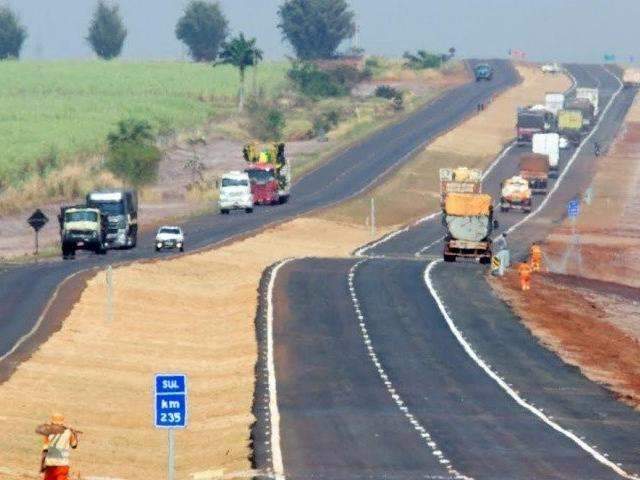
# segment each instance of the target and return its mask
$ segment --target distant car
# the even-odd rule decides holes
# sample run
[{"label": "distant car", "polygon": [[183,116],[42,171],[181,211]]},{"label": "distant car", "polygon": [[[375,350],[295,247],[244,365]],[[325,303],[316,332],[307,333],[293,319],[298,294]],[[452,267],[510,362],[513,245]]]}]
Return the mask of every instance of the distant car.
[{"label": "distant car", "polygon": [[559,148],[561,149],[565,149],[569,147],[569,143],[570,143],[568,139],[564,137],[560,137],[559,142]]},{"label": "distant car", "polygon": [[556,63],[552,63],[550,64],[546,64],[541,67],[542,72],[545,73],[550,73],[552,74],[561,73],[563,70],[560,64]]},{"label": "distant car", "polygon": [[184,252],[184,235],[182,229],[176,226],[161,226],[157,233],[155,247],[156,251],[160,251],[163,249],[178,249],[182,252]]},{"label": "distant car", "polygon": [[492,67],[488,64],[479,64],[474,67],[475,78],[477,82],[484,80],[490,81],[493,75],[493,71]]}]

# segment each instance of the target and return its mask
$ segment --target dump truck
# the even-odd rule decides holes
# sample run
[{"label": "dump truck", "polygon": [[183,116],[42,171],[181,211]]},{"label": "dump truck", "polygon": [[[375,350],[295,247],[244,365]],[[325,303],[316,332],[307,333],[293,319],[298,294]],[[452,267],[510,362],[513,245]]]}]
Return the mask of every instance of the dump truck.
[{"label": "dump truck", "polygon": [[482,170],[464,167],[458,167],[456,168],[443,168],[439,170],[440,183],[441,205],[443,207],[447,193],[481,193],[482,185]]},{"label": "dump truck", "polygon": [[556,178],[558,174],[558,166],[560,154],[560,137],[558,133],[546,133],[544,134],[534,134],[532,141],[532,152],[535,153],[545,155],[548,157],[549,171],[549,178]]},{"label": "dump truck", "polygon": [[533,194],[543,194],[547,193],[549,170],[548,159],[547,155],[537,154],[525,154],[520,159],[520,176],[529,182],[529,186]]},{"label": "dump truck", "polygon": [[545,104],[546,108],[556,116],[557,116],[558,112],[564,108],[565,99],[565,95],[562,93],[550,92],[545,94]]},{"label": "dump truck", "polygon": [[589,130],[593,126],[595,117],[594,113],[595,111],[593,105],[589,99],[583,98],[575,98],[567,103],[567,109],[571,110],[580,111],[582,114],[582,130],[584,131]]},{"label": "dump truck", "polygon": [[284,143],[275,143],[269,147],[259,151],[255,144],[249,143],[243,150],[243,156],[248,165],[245,171],[249,175],[252,185],[252,192],[254,196],[254,204],[283,204],[289,200],[291,184],[291,168],[290,163],[286,156]]},{"label": "dump truck", "polygon": [[445,238],[443,257],[446,262],[455,262],[458,258],[471,259],[484,264],[490,263],[492,255],[490,235],[497,226],[497,222],[493,218],[492,196],[486,194],[466,193],[449,193],[446,197],[443,209],[442,221],[447,231]]},{"label": "dump truck", "polygon": [[558,133],[577,146],[581,142],[583,123],[582,112],[578,110],[561,110],[558,114]]},{"label": "dump truck", "polygon": [[515,176],[503,181],[501,185],[501,193],[500,208],[502,212],[507,212],[513,209],[520,210],[525,213],[530,213],[532,206],[532,199],[531,201],[532,192],[530,188],[528,180],[520,176]]},{"label": "dump truck", "polygon": [[89,207],[86,205],[62,206],[58,218],[60,231],[62,255],[63,259],[74,259],[77,250],[86,250],[91,251],[97,254],[106,254],[107,244],[108,218],[97,208]]},{"label": "dump truck", "polygon": [[86,203],[88,207],[99,209],[104,217],[108,218],[108,229],[106,239],[106,244],[109,249],[128,249],[136,247],[137,243],[138,229],[138,203],[137,192],[134,190],[105,190],[107,191],[90,192],[86,198]]},{"label": "dump truck", "polygon": [[542,108],[522,107],[518,109],[516,129],[518,146],[531,143],[533,135],[537,133],[543,133],[551,129],[554,122],[552,113]]},{"label": "dump truck", "polygon": [[626,68],[623,74],[623,84],[625,88],[630,88],[640,86],[640,69],[636,68]]},{"label": "dump truck", "polygon": [[592,88],[580,87],[576,89],[576,98],[581,99],[586,99],[592,104],[593,108],[593,113],[594,117],[597,117],[599,113],[599,90],[596,88]]},{"label": "dump truck", "polygon": [[491,81],[493,75],[493,71],[492,67],[488,64],[479,64],[475,66],[474,71],[476,82],[483,80]]}]

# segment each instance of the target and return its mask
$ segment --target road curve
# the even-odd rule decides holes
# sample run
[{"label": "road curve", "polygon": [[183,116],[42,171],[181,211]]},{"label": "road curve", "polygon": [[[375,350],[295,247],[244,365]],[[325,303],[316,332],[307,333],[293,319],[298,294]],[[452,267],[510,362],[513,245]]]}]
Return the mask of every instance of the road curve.
[{"label": "road curve", "polygon": [[[484,276],[485,269],[472,264],[437,264],[430,273],[430,280],[448,315],[453,318],[465,342],[516,396],[517,400],[482,368],[454,335],[441,309],[424,282],[425,258],[441,255],[442,226],[433,218],[359,252],[369,257],[347,260],[304,259],[286,263],[272,281],[272,344],[261,343],[261,351],[272,348],[273,365],[259,364],[276,378],[267,384],[259,379],[255,405],[260,406],[260,396],[277,389],[278,422],[268,421],[274,402],[255,409],[259,420],[253,433],[257,468],[269,470],[275,449],[282,458],[282,471],[273,472],[294,479],[321,478],[386,478],[591,479],[640,478],[640,416],[540,345],[504,304],[492,294]],[[564,217],[566,202],[588,187],[595,162],[589,142],[596,140],[606,146],[618,129],[636,93],[632,89],[619,92],[619,81],[601,66],[570,65],[579,86],[599,86],[604,106],[612,100],[604,118],[581,151],[564,152],[560,169],[568,168],[561,187],[548,197],[542,210],[510,234],[510,247],[521,256],[532,240],[544,237],[547,230]],[[504,154],[487,177],[483,188],[495,196],[501,180],[516,171],[517,157],[527,150],[514,147]],[[515,212],[500,216],[501,229],[513,229],[524,216]],[[276,437],[265,434],[265,428],[279,431]],[[547,423],[532,412],[545,412]]]},{"label": "road curve", "polygon": [[[187,236],[188,249],[203,248],[255,231],[267,225],[318,209],[346,199],[365,189],[390,170],[404,163],[413,151],[461,121],[475,111],[477,105],[519,81],[517,73],[508,61],[494,59],[495,80],[491,82],[469,83],[453,89],[398,123],[377,132],[300,179],[293,185],[291,200],[288,204],[277,207],[256,209],[253,215],[205,216],[187,221],[183,226]],[[153,233],[149,232],[141,238],[137,249],[129,251],[111,251],[107,256],[79,255],[76,261],[49,261],[34,265],[16,266],[0,265],[0,362],[12,361],[6,355],[42,321],[49,321],[41,316],[55,290],[65,278],[79,271],[111,264],[159,257],[153,247]]]}]

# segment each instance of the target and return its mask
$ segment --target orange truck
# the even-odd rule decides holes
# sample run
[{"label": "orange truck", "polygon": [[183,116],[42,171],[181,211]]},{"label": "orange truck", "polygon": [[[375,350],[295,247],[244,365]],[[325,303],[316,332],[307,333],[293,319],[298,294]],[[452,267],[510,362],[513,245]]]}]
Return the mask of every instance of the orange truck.
[{"label": "orange truck", "polygon": [[526,154],[521,157],[520,162],[520,176],[529,182],[529,186],[533,194],[546,194],[548,189],[549,167],[549,160],[547,155],[539,154]]}]

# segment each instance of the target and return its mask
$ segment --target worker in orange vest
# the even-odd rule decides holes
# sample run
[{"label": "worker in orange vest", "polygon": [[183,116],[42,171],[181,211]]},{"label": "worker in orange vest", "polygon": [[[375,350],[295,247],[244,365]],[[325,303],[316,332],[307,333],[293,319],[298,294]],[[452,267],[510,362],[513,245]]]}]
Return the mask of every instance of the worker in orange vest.
[{"label": "worker in orange vest", "polygon": [[72,429],[64,425],[64,417],[57,413],[52,415],[51,422],[38,426],[36,433],[44,437],[44,442],[41,460],[41,471],[44,475],[44,480],[69,480],[69,459],[71,450],[77,448],[79,432]]},{"label": "worker in orange vest", "polygon": [[520,278],[520,282],[521,290],[524,291],[530,290],[531,277],[532,269],[528,263],[521,263],[518,268]]},{"label": "worker in orange vest", "polygon": [[538,272],[541,270],[542,256],[542,251],[540,246],[534,243],[531,247],[530,254],[531,264],[531,268],[533,272]]}]

